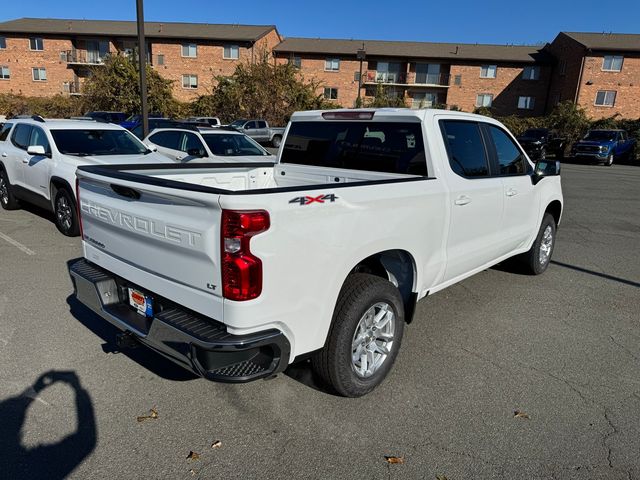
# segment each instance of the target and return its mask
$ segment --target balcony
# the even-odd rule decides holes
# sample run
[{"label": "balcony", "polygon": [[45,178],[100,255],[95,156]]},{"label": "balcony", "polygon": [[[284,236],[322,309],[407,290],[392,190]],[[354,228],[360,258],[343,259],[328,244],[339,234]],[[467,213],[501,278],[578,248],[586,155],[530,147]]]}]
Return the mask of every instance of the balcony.
[{"label": "balcony", "polygon": [[104,59],[106,55],[101,55],[95,51],[73,50],[68,50],[60,52],[60,57],[62,61],[66,62],[68,66],[85,66],[104,65]]},{"label": "balcony", "polygon": [[363,73],[363,84],[374,84],[379,83],[391,85],[406,85],[407,76],[405,72],[387,72],[367,71]]},{"label": "balcony", "polygon": [[412,84],[412,85],[433,87],[434,86],[443,86],[447,87],[450,83],[450,74],[446,73],[419,73],[413,74],[414,78]]},{"label": "balcony", "polygon": [[81,91],[81,87],[80,82],[74,81],[71,81],[67,82],[63,82],[63,93],[72,96],[77,96],[82,94]]}]

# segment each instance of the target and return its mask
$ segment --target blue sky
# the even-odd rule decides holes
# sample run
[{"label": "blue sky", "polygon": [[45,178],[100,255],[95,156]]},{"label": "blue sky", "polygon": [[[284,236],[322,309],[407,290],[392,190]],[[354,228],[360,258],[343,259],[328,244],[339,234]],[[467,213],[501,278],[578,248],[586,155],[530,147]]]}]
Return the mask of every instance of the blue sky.
[{"label": "blue sky", "polygon": [[[559,31],[579,31],[640,33],[640,0],[620,0],[609,3],[591,0],[499,0],[468,0],[440,1],[418,0],[384,1],[288,0],[277,1],[261,0],[219,1],[213,0],[145,0],[145,18],[151,21],[175,21],[213,23],[276,24],[282,35],[289,36],[482,43],[534,44],[552,40]],[[23,17],[40,17],[135,20],[135,0],[109,0],[105,1],[85,0],[34,0],[24,3],[5,0],[0,10],[0,21]]]}]

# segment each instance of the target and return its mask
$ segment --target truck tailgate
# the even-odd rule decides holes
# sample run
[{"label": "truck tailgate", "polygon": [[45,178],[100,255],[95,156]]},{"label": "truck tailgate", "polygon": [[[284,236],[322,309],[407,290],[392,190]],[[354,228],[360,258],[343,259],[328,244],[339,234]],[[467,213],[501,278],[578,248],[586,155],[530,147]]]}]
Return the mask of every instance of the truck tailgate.
[{"label": "truck tailgate", "polygon": [[[221,213],[218,194],[189,192],[106,177],[78,170],[78,193],[85,253],[86,258],[131,282],[140,284],[154,293],[222,322],[222,304],[220,254],[220,225]],[[146,279],[155,279],[151,284]]]}]

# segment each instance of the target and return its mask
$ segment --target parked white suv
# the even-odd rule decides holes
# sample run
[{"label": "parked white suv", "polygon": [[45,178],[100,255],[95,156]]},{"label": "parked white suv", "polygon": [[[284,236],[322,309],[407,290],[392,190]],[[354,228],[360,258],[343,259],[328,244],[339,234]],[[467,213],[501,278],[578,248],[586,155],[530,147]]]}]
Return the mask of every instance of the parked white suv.
[{"label": "parked white suv", "polygon": [[158,152],[175,161],[181,162],[234,163],[257,162],[275,162],[276,158],[254,140],[246,135],[231,128],[180,128],[175,127],[154,129],[144,141],[147,145],[156,147]]},{"label": "parked white suv", "polygon": [[54,212],[56,225],[60,232],[68,236],[75,236],[79,234],[75,197],[76,168],[81,165],[108,164],[172,163],[163,156],[150,150],[133,135],[120,126],[92,121],[66,120],[48,120],[36,117],[8,120],[0,130],[0,205],[5,211],[18,208],[22,200]]}]

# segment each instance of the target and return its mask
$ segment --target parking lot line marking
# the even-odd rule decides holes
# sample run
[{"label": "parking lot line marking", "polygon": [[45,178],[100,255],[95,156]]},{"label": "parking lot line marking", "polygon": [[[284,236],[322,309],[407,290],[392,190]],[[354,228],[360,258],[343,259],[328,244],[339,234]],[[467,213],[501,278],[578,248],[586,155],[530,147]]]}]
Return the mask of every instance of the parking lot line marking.
[{"label": "parking lot line marking", "polygon": [[20,250],[28,255],[34,255],[37,253],[35,252],[19,242],[8,236],[0,232],[0,237]]}]

